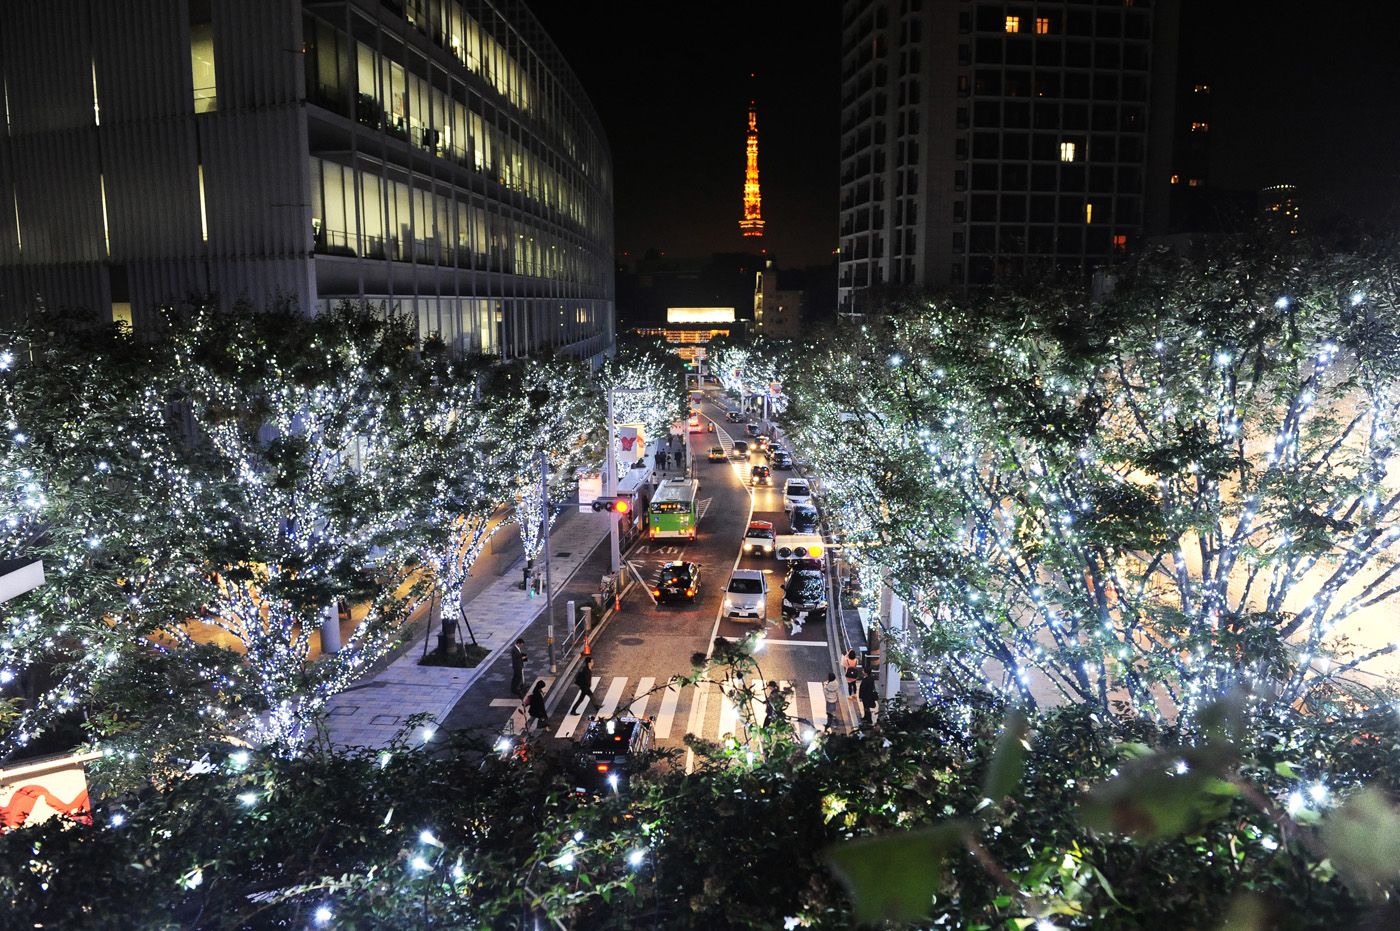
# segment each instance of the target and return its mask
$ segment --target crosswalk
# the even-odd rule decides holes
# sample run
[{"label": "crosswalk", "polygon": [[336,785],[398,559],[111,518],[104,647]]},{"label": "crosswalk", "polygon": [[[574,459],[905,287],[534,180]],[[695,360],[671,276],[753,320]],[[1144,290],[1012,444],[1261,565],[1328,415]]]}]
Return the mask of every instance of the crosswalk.
[{"label": "crosswalk", "polygon": [[[625,712],[654,719],[654,734],[657,740],[678,739],[685,733],[716,741],[730,735],[741,737],[750,722],[762,725],[767,716],[766,685],[762,680],[713,682],[682,687],[673,682],[659,682],[653,677],[611,677],[605,687],[603,676],[592,677],[593,701],[574,686],[569,691],[563,717],[553,736],[566,740],[577,736],[587,718]],[[828,725],[821,681],[798,682],[778,681],[783,698],[785,716],[796,725],[809,725],[820,731]],[[744,714],[744,702],[748,702],[748,714]]]}]

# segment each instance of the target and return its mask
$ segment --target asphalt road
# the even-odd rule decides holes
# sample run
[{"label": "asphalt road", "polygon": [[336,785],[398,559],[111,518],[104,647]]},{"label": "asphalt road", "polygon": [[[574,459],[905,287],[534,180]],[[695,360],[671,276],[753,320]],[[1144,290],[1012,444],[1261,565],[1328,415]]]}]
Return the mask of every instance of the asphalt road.
[{"label": "asphalt road", "polygon": [[689,451],[700,486],[697,498],[701,512],[698,539],[645,541],[629,555],[630,570],[649,584],[665,562],[681,558],[701,565],[701,588],[692,604],[655,604],[648,585],[634,586],[619,612],[592,643],[594,700],[579,701],[580,693],[570,684],[551,724],[554,738],[576,737],[588,716],[626,709],[655,718],[656,743],[662,747],[683,747],[686,732],[713,740],[732,734],[743,740],[742,717],[731,699],[733,680],[722,686],[723,670],[714,671],[715,682],[676,687],[671,678],[692,674],[695,655],[710,655],[715,637],[738,639],[756,630],[754,622],[736,622],[721,618],[724,591],[734,567],[764,570],[769,586],[768,616],[763,647],[756,654],[759,666],[755,692],[762,694],[764,681],[776,681],[786,691],[789,717],[819,729],[827,722],[820,687],[834,667],[834,649],[827,644],[827,623],[809,623],[794,636],[781,624],[781,587],[787,565],[778,559],[740,555],[740,544],[750,519],[770,520],[779,534],[790,532],[782,504],[781,483],[788,473],[774,469],[774,486],[749,489],[747,461],[707,462],[706,452],[711,445],[729,446],[744,435],[742,425],[726,423],[711,391],[700,409],[717,423],[717,431],[689,433]]}]

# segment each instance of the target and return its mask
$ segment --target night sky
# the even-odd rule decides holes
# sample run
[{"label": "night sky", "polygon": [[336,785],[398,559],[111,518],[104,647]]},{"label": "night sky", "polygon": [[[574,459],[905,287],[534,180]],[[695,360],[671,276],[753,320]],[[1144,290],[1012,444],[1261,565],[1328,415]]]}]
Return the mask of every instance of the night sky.
[{"label": "night sky", "polygon": [[[828,261],[836,245],[839,137],[839,2],[833,0],[770,0],[747,2],[527,0],[572,65],[593,100],[611,142],[615,173],[617,250],[636,256],[651,247],[685,257],[746,248],[736,229],[741,209],[746,105],[752,95],[759,103],[760,163],[767,248],[787,268]],[[1371,0],[1278,0],[1264,5],[1188,0],[1183,10],[1182,77],[1198,75],[1213,86],[1210,182],[1215,187],[1251,190],[1281,181],[1297,184],[1307,219],[1352,216],[1395,226],[1400,208],[1400,4]]]}]

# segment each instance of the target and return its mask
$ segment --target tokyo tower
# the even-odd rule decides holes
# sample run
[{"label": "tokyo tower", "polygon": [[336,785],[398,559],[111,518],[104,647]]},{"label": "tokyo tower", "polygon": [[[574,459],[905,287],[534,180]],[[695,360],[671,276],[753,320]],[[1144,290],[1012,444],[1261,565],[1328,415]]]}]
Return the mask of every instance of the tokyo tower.
[{"label": "tokyo tower", "polygon": [[743,194],[743,214],[739,224],[742,237],[763,237],[765,223],[761,215],[761,201],[758,166],[758,135],[756,125],[756,103],[751,100],[748,115],[748,123],[746,145],[746,167]]}]

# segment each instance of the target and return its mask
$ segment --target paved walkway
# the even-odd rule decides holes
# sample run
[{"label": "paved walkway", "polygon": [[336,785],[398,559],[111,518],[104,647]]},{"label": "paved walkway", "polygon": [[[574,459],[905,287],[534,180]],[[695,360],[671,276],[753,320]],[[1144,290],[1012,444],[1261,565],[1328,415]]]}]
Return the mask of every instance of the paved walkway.
[{"label": "paved walkway", "polygon": [[[424,712],[442,723],[476,681],[509,651],[510,646],[544,611],[544,597],[529,598],[520,586],[519,564],[485,584],[464,606],[477,642],[492,653],[474,668],[419,666],[420,657],[435,644],[439,629],[429,628],[386,666],[332,699],[324,719],[331,741],[338,746],[382,746],[395,736],[410,716]],[[609,513],[580,512],[575,506],[558,517],[550,536],[552,582],[556,592],[556,623],[563,623],[565,592],[572,590],[573,575],[600,549],[606,565]],[[596,590],[600,571],[589,577],[580,574],[577,582],[589,591]],[[533,652],[527,674],[540,671],[545,651]],[[501,528],[500,533],[518,533],[514,525]],[[503,661],[505,676],[509,678],[509,661]],[[500,695],[508,695],[508,680]],[[561,627],[557,639],[562,640],[565,632]]]}]

